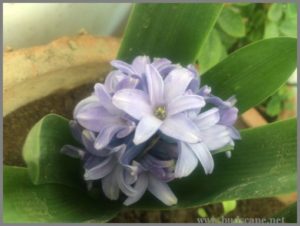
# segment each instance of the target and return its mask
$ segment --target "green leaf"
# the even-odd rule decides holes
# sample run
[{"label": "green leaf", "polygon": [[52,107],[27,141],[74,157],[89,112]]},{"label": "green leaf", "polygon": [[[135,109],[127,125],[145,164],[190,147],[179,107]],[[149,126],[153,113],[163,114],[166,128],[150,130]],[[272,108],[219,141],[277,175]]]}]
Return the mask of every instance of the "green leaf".
[{"label": "green leaf", "polygon": [[279,31],[277,23],[270,21],[272,22],[268,21],[267,20],[264,32],[264,39],[268,38],[272,38],[280,36],[279,35]]},{"label": "green leaf", "polygon": [[297,16],[297,3],[288,3],[285,11],[286,15],[284,15],[288,18],[296,18]]},{"label": "green leaf", "polygon": [[233,5],[240,6],[241,6],[241,7],[250,5],[252,3],[243,2],[239,2],[241,3],[233,3]]},{"label": "green leaf", "polygon": [[197,212],[199,216],[205,218],[203,217],[208,217],[208,216],[204,208],[199,208],[197,211]]},{"label": "green leaf", "polygon": [[287,19],[286,19],[280,23],[279,28],[280,31],[283,35],[291,37],[295,37],[296,39],[297,35],[297,18],[289,18]]},{"label": "green leaf", "polygon": [[269,20],[272,21],[277,22],[281,19],[283,12],[282,4],[280,3],[273,3],[270,8],[269,7],[268,13],[267,15]]},{"label": "green leaf", "polygon": [[269,96],[273,94],[290,76],[296,67],[297,52],[297,40],[293,38],[275,38],[264,40],[251,44],[240,49],[230,55],[208,71],[202,76],[202,84],[211,85],[213,94],[226,99],[233,95],[235,95],[237,99],[237,107],[239,108],[239,112],[242,113],[252,107],[260,103]]},{"label": "green leaf", "polygon": [[60,151],[64,144],[69,144],[78,145],[72,136],[69,125],[68,120],[58,115],[50,114],[44,117],[38,122],[36,123],[27,136],[23,149],[23,157],[29,170],[29,174],[34,184],[57,183],[73,186],[83,186],[83,181],[82,179],[80,161],[69,157],[61,153]]},{"label": "green leaf", "polygon": [[216,64],[220,61],[223,56],[225,49],[222,43],[217,30],[214,29],[210,34],[208,38],[205,42],[199,54],[198,60],[199,62],[199,69],[201,73],[203,73]]},{"label": "green leaf", "polygon": [[230,200],[228,201],[224,201],[222,202],[223,210],[223,215],[225,215],[232,211],[236,209],[237,205],[237,201],[235,200]]},{"label": "green leaf", "polygon": [[[297,153],[297,142],[296,138],[297,130],[296,128],[297,124],[295,119],[281,121],[261,127],[241,131],[242,140],[238,141],[230,159],[226,158],[224,154],[221,153],[214,156],[215,164],[215,169],[211,175],[205,175],[200,165],[193,174],[185,178],[174,181],[170,183],[171,188],[178,198],[178,204],[170,208],[188,208],[230,200],[237,200],[254,198],[269,197],[296,191],[297,171],[296,157]],[[149,209],[154,208],[163,209],[167,208],[150,195],[145,197],[132,207],[138,208]]]},{"label": "green leaf", "polygon": [[266,109],[266,113],[271,116],[276,116],[280,113],[281,109],[281,100],[279,96],[275,94],[270,100],[267,104]]},{"label": "green leaf", "polygon": [[151,57],[165,57],[171,60],[175,63],[188,64],[194,61],[201,47],[215,23],[223,4],[150,4],[136,4],[130,17],[117,58],[130,62],[138,55],[147,55]]},{"label": "green leaf", "polygon": [[218,31],[220,38],[221,39],[223,44],[228,51],[238,40],[238,39],[233,37],[229,35],[220,28],[219,27]]},{"label": "green leaf", "polygon": [[227,7],[222,10],[222,11],[219,18],[218,19],[218,23],[223,30],[228,34],[231,36],[236,37],[244,37],[246,33],[245,23],[244,25],[243,19],[240,14],[232,10],[231,8]]},{"label": "green leaf", "polygon": [[[284,220],[278,223],[297,223],[297,202],[295,202],[272,217],[269,221],[271,223],[274,218],[277,219],[282,219]],[[272,222],[275,223],[277,222]]]},{"label": "green leaf", "polygon": [[89,221],[93,220],[99,222],[106,222],[115,216],[120,209],[120,205],[107,200],[94,200],[86,195],[85,191],[68,187],[63,185],[56,184],[38,185],[39,186],[33,185],[30,179],[26,168],[16,167],[4,166],[4,178],[3,195],[4,199],[3,212],[3,217],[4,223],[43,223],[54,222],[59,223],[66,222],[71,223]]}]

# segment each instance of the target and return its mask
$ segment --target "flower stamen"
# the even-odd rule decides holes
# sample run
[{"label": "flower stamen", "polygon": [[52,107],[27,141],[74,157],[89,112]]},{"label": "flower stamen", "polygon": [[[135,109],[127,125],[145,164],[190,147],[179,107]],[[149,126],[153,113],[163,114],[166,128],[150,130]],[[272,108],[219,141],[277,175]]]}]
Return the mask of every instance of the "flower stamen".
[{"label": "flower stamen", "polygon": [[156,108],[154,112],[154,115],[158,118],[162,120],[164,120],[166,118],[167,114],[165,106],[160,106]]}]

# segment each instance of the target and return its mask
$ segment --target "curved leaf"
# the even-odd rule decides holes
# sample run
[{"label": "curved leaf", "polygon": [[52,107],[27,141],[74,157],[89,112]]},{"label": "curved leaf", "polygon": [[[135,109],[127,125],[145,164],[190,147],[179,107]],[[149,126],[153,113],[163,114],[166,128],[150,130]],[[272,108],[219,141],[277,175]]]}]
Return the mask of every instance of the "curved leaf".
[{"label": "curved leaf", "polygon": [[[229,200],[235,200],[275,196],[279,194],[289,193],[296,190],[297,171],[296,158],[297,151],[296,132],[296,119],[289,120],[278,122],[261,127],[252,129],[248,129],[241,132],[242,140],[236,143],[231,159],[227,159],[224,154],[221,153],[214,156],[215,162],[215,171],[210,175],[204,175],[200,167],[189,177],[171,182],[171,187],[178,199],[178,204],[171,208],[188,208],[213,203]],[[152,208],[167,209],[160,202],[147,195],[132,208],[154,209]]]},{"label": "curved leaf", "polygon": [[229,35],[233,37],[244,37],[246,33],[246,28],[242,18],[240,14],[234,11],[230,8],[229,7],[225,7],[222,11],[219,18],[218,19],[218,23],[223,30]]},{"label": "curved leaf", "polygon": [[225,47],[224,47],[220,38],[219,33],[216,29],[213,29],[203,46],[203,47],[199,53],[198,58],[199,66],[199,70],[202,74],[203,73],[213,66],[217,64],[223,57],[224,59],[224,55],[227,54],[226,51]]},{"label": "curved leaf", "polygon": [[237,107],[239,108],[239,112],[241,113],[258,104],[271,95],[289,78],[296,67],[297,52],[297,40],[293,38],[283,38],[276,38],[268,39],[251,44],[238,50],[226,58],[208,71],[201,77],[203,84],[211,85],[213,94],[226,99],[233,95],[235,95],[237,99]]},{"label": "curved leaf", "polygon": [[219,14],[223,4],[155,4],[136,4],[130,17],[124,37],[119,51],[118,58],[130,62],[136,55],[147,55],[151,57],[165,57],[171,60],[175,63],[188,64],[194,61],[199,51],[207,36],[213,27]]},{"label": "curved leaf", "polygon": [[269,7],[268,13],[267,15],[269,20],[276,22],[277,22],[281,19],[283,12],[283,4],[279,3],[273,3],[270,8]]},{"label": "curved leaf", "polygon": [[60,150],[64,144],[76,144],[76,142],[72,136],[69,125],[68,120],[59,115],[49,114],[44,117],[37,123],[36,123],[27,136],[23,149],[23,157],[27,165],[30,176],[34,184],[57,183],[78,187],[79,186],[83,187],[83,183],[80,162],[79,160],[71,158],[65,155],[61,154]]},{"label": "curved leaf", "polygon": [[39,186],[33,185],[28,176],[27,168],[4,166],[4,191],[3,219],[5,223],[29,223],[66,222],[71,223],[89,221],[93,220],[97,222],[106,222],[115,216],[120,209],[120,206],[113,202],[105,200],[94,200],[85,194],[84,191],[57,184],[37,185]]}]

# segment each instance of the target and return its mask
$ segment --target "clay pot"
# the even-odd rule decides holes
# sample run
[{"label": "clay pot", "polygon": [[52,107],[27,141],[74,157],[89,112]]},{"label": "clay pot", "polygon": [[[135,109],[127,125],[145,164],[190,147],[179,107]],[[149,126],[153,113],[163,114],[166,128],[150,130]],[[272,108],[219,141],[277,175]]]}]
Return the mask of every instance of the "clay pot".
[{"label": "clay pot", "polygon": [[77,102],[91,93],[95,82],[103,80],[111,68],[109,62],[116,57],[119,46],[119,40],[111,37],[96,37],[85,34],[73,37],[62,37],[46,45],[12,51],[11,50],[4,52],[4,59],[3,80],[4,84],[3,89],[4,100],[3,104],[4,122],[4,163],[12,165],[24,165],[21,153],[23,143],[27,134],[32,126],[41,118],[45,115],[51,113],[56,113],[64,116],[68,118],[72,118],[72,111]]}]

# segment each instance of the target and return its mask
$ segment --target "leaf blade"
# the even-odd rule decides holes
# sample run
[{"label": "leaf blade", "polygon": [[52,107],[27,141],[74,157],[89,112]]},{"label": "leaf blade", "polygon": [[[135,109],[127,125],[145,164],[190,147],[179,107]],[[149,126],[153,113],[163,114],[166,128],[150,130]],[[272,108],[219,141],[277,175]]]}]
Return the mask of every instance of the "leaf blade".
[{"label": "leaf blade", "polygon": [[230,55],[218,64],[206,72],[201,78],[202,84],[206,84],[212,87],[212,93],[226,99],[233,95],[235,95],[237,99],[237,106],[239,109],[239,113],[243,113],[250,108],[260,103],[275,92],[289,77],[296,68],[297,50],[297,44],[296,39],[292,38],[274,38],[256,42],[240,49]]},{"label": "leaf blade", "polygon": [[98,222],[106,222],[112,218],[117,214],[121,207],[119,204],[102,200],[94,200],[83,193],[83,191],[56,184],[39,185],[37,186],[32,184],[28,175],[27,169],[22,167],[18,167],[4,166],[4,181],[3,192],[4,196],[3,217],[5,223],[42,223],[53,222],[60,223],[65,222],[72,223],[94,220]]},{"label": "leaf blade", "polygon": [[131,14],[123,40],[118,54],[118,58],[129,62],[137,55],[147,55],[151,57],[166,57],[175,63],[188,64],[193,62],[197,55],[208,34],[214,25],[223,5],[221,4],[136,4]]},{"label": "leaf blade", "polygon": [[69,125],[68,120],[59,115],[49,114],[44,117],[38,122],[33,127],[28,134],[23,147],[23,157],[28,168],[30,177],[33,183],[37,185],[38,184],[57,183],[77,187],[84,187],[81,170],[80,161],[76,159],[74,159],[62,154],[60,150],[64,144],[73,144],[78,145],[72,136]]},{"label": "leaf blade", "polygon": [[[215,155],[215,169],[212,175],[207,176],[199,169],[189,177],[178,180],[171,183],[171,187],[178,199],[178,204],[169,209],[188,208],[224,201],[233,200],[267,197],[291,192],[297,190],[296,181],[297,177],[296,166],[296,148],[297,144],[296,137],[296,119],[286,120],[287,121],[278,122],[261,127],[252,129],[248,129],[241,132],[242,140],[237,143],[232,155],[232,159],[228,159],[222,154]],[[165,209],[167,208],[147,194],[140,202],[133,206],[133,208],[148,209]]]}]

